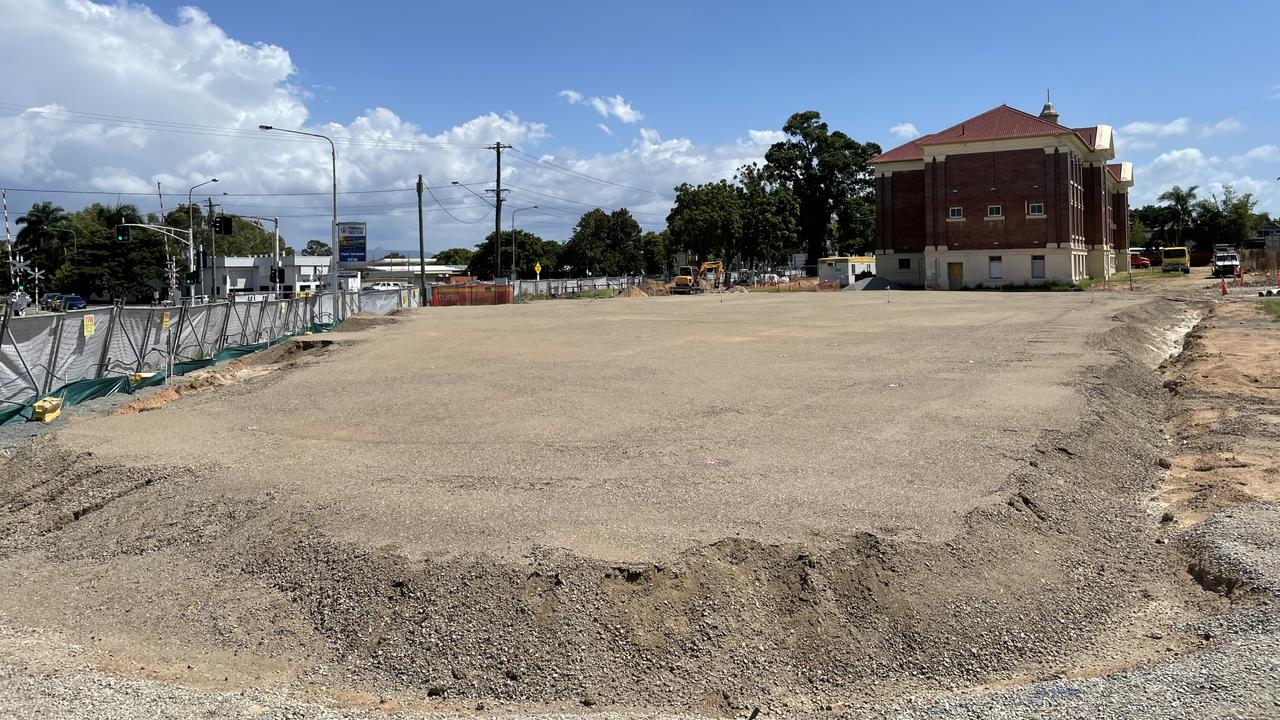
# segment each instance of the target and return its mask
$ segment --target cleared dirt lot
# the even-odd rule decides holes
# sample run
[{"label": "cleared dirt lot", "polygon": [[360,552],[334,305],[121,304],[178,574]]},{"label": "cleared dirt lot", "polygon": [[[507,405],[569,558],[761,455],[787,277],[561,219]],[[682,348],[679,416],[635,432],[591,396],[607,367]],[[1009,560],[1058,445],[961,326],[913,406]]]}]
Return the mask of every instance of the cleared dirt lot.
[{"label": "cleared dirt lot", "polygon": [[873,707],[913,693],[1107,672],[1201,646],[1187,621],[1224,604],[1187,575],[1148,501],[1159,484],[1164,392],[1154,368],[1198,311],[1184,303],[1121,293],[807,293],[548,302],[513,307],[432,309],[369,329],[307,340],[328,347],[285,349],[174,399],[108,417],[80,418],[0,467],[0,573],[14,581],[0,590],[0,652],[29,673],[89,666],[128,677],[229,693],[253,687],[339,708],[469,710],[498,700],[532,708],[660,708],[734,717],[758,706],[790,718],[848,701]]},{"label": "cleared dirt lot", "polygon": [[1028,440],[1044,429],[1070,429],[1078,420],[1082,401],[1068,384],[1099,355],[1089,341],[1116,324],[1109,318],[1133,301],[1071,294],[930,296],[841,293],[792,297],[731,296],[531,304],[512,308],[451,308],[407,319],[403,324],[341,339],[357,344],[250,389],[189,399],[157,411],[77,424],[62,434],[65,445],[129,465],[219,463],[226,469],[208,482],[211,492],[254,495],[271,488],[316,513],[342,538],[372,546],[392,542],[413,556],[483,553],[516,560],[541,544],[618,562],[655,560],[693,545],[740,535],[762,541],[814,540],[859,529],[936,540],[954,535],[960,515],[984,501],[1028,452]]}]

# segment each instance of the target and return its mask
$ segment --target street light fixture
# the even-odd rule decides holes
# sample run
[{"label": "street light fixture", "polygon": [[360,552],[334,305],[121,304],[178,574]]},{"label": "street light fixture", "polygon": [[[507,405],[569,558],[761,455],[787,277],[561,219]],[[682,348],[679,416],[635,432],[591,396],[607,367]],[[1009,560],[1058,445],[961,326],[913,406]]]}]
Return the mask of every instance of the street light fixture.
[{"label": "street light fixture", "polygon": [[[188,272],[194,271],[194,227],[192,197],[193,191],[205,185],[218,182],[218,178],[213,178],[191,187],[188,194],[188,211],[189,217],[188,230],[189,244],[188,242],[189,260]],[[193,297],[196,289],[192,288]]]},{"label": "street light fixture", "polygon": [[339,318],[341,303],[338,285],[337,263],[339,254],[337,228],[337,193],[336,170],[336,146],[331,138],[322,134],[278,128],[268,125],[259,125],[259,129],[263,131],[274,131],[324,139],[329,142],[331,149],[332,189],[331,255],[329,266],[329,274],[332,280],[333,298],[333,315],[332,320],[335,324]]},{"label": "street light fixture", "polygon": [[538,205],[534,205],[515,209],[512,213],[512,234],[513,234],[511,274],[511,278],[513,282],[517,278],[516,269],[516,250],[517,244],[516,221],[516,214],[524,210],[537,209]]}]

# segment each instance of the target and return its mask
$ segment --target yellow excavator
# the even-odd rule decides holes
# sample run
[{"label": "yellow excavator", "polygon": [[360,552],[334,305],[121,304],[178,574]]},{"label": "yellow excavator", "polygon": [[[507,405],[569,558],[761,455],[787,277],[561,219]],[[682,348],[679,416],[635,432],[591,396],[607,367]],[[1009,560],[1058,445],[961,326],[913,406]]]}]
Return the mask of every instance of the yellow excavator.
[{"label": "yellow excavator", "polygon": [[694,267],[690,265],[680,266],[674,280],[674,285],[671,291],[674,294],[687,294],[704,292],[705,288],[702,283],[708,272],[715,272],[712,287],[719,288],[721,284],[723,271],[723,261],[707,261],[701,263],[696,272]]}]

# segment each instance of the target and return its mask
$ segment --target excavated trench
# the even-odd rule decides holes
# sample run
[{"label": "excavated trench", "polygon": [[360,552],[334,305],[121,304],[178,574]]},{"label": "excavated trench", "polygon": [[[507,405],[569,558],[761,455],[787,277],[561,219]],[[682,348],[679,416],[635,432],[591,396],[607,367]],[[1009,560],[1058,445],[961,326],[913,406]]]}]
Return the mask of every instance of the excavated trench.
[{"label": "excavated trench", "polygon": [[[1199,566],[1191,573],[1144,500],[1161,481],[1162,378],[1155,370],[1198,317],[1199,309],[1163,299],[1127,311],[1096,348],[1105,360],[1085,370],[1077,381],[1088,402],[1081,424],[1069,433],[1047,433],[1026,447],[1018,469],[989,501],[965,516],[960,537],[933,544],[859,532],[834,545],[766,544],[738,537],[692,548],[658,563],[618,564],[542,547],[518,564],[486,557],[410,558],[393,545],[369,549],[329,535],[316,517],[281,512],[270,495],[230,507],[221,498],[184,496],[207,468],[173,468],[117,479],[90,515],[65,511],[43,487],[51,483],[100,483],[105,470],[66,472],[92,464],[92,458],[69,459],[55,442],[40,443],[1,469],[0,561],[21,549],[40,548],[51,557],[117,557],[165,553],[202,569],[216,585],[268,596],[270,609],[246,610],[234,628],[190,607],[182,615],[190,641],[297,668],[287,685],[332,703],[352,689],[464,707],[491,699],[558,706],[681,708],[724,717],[759,707],[781,716],[933,689],[953,689],[1100,672],[1199,647],[1186,619],[1221,609],[1221,599],[1202,588],[1221,591],[1232,583]],[[116,544],[87,553],[80,545],[102,526],[102,508],[150,492],[149,502],[179,503],[183,511],[138,522]],[[23,519],[36,504],[44,506],[40,520]],[[303,627],[294,643],[278,635]],[[196,673],[188,682],[219,684]]]}]

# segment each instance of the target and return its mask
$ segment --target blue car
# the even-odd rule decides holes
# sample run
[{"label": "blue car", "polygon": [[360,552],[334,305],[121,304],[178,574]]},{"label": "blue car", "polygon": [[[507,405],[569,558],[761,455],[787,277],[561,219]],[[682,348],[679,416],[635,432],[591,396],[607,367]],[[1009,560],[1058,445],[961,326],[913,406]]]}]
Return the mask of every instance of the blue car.
[{"label": "blue car", "polygon": [[60,310],[65,311],[83,310],[87,308],[87,302],[81,297],[77,295],[62,295],[57,301]]}]

